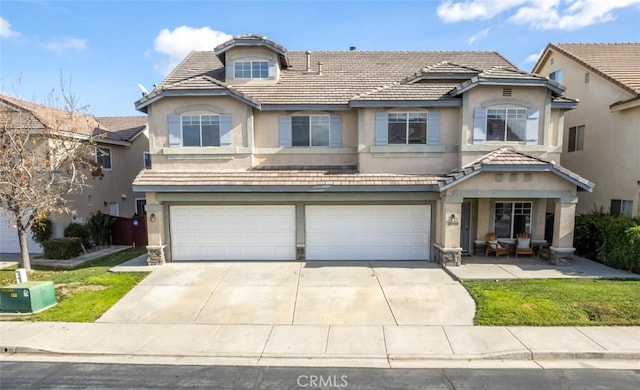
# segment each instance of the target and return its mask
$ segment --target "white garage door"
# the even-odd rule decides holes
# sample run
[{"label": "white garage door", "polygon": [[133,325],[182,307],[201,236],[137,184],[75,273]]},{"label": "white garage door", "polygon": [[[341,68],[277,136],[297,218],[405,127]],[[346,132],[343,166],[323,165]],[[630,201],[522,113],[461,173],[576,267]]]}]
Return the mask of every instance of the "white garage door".
[{"label": "white garage door", "polygon": [[[8,214],[4,212],[0,212],[0,253],[20,253],[20,247],[16,229],[12,227],[9,227],[9,221],[11,220]],[[42,253],[42,247],[37,243],[32,240],[31,232],[29,232],[27,243],[30,253]]]},{"label": "white garage door", "polygon": [[171,241],[173,260],[295,260],[295,206],[170,206]]},{"label": "white garage door", "polygon": [[363,205],[361,206],[306,206],[306,259],[311,260],[429,260],[430,206],[426,205]]}]

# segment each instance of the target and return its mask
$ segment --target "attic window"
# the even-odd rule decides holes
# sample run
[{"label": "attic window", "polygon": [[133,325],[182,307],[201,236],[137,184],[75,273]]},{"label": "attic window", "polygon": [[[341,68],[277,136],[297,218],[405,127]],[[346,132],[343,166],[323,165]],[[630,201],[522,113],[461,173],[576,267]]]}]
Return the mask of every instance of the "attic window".
[{"label": "attic window", "polygon": [[588,84],[590,80],[590,76],[589,72],[586,72],[584,76],[584,81],[586,85],[587,82]]},{"label": "attic window", "polygon": [[505,97],[511,97],[512,95],[512,88],[503,88],[502,96]]}]

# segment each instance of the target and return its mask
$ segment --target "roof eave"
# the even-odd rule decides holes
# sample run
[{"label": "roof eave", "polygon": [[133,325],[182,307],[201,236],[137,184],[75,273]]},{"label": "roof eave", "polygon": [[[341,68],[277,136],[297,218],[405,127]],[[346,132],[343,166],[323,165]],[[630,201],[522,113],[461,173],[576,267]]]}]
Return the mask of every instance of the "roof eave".
[{"label": "roof eave", "polygon": [[477,86],[482,85],[509,86],[544,87],[561,96],[565,89],[559,83],[552,83],[547,80],[525,80],[519,79],[505,78],[503,79],[480,79],[472,80],[457,87],[449,94],[452,96],[457,96],[462,94]]},{"label": "roof eave", "polygon": [[245,97],[232,91],[223,89],[181,89],[179,90],[165,90],[161,91],[144,101],[140,100],[135,102],[137,110],[146,113],[146,107],[155,102],[165,97],[205,96],[231,96],[255,108],[260,109],[261,104]]},{"label": "roof eave", "polygon": [[578,108],[579,104],[579,102],[552,102],[551,104],[551,108],[553,109],[557,109],[570,110]]},{"label": "roof eave", "polygon": [[437,192],[439,187],[435,184],[431,185],[388,185],[384,186],[378,185],[219,185],[155,185],[133,184],[132,188],[134,192],[160,192],[164,193],[173,192],[254,192],[281,193],[291,192],[298,193],[325,192],[433,192]]},{"label": "roof eave", "polygon": [[610,110],[615,112],[619,111],[623,111],[629,109],[640,107],[640,95],[628,100],[616,102],[609,106]]},{"label": "roof eave", "polygon": [[441,100],[370,100],[351,100],[349,106],[353,108],[360,108],[373,107],[377,108],[386,107],[461,107],[463,102],[459,99],[445,99]]},{"label": "roof eave", "polygon": [[258,108],[262,111],[300,111],[304,110],[333,111],[346,111],[350,108],[348,104],[261,104]]}]

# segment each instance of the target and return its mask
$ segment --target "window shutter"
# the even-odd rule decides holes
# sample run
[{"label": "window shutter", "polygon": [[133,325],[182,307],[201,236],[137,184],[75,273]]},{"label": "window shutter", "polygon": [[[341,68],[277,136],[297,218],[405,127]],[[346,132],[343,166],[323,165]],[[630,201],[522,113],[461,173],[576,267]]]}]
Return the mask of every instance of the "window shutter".
[{"label": "window shutter", "polygon": [[342,134],[341,119],[341,115],[330,115],[330,124],[329,147],[342,147]]},{"label": "window shutter", "polygon": [[474,111],[474,116],[473,139],[473,144],[484,144],[486,137],[486,128],[487,110],[482,108],[476,108]]},{"label": "window shutter", "polygon": [[275,61],[269,61],[268,70],[268,75],[269,79],[275,79],[276,77],[277,70]]},{"label": "window shutter", "polygon": [[526,126],[525,145],[537,145],[538,143],[539,114],[539,110],[535,109],[527,109],[527,119]]},{"label": "window shutter", "polygon": [[279,117],[279,129],[280,147],[292,147],[292,121],[291,116],[283,116],[285,115]]},{"label": "window shutter", "polygon": [[427,145],[440,145],[440,112],[435,112],[429,112],[427,119]]},{"label": "window shutter", "polygon": [[220,146],[225,147],[230,147],[233,143],[232,120],[231,114],[219,114],[220,138]]},{"label": "window shutter", "polygon": [[388,113],[384,112],[376,112],[375,117],[375,145],[388,145]]},{"label": "window shutter", "polygon": [[169,141],[169,147],[178,147],[182,146],[182,141],[181,120],[181,116],[177,114],[169,114],[168,117]]},{"label": "window shutter", "polygon": [[226,62],[225,71],[226,80],[229,80],[234,79],[234,62],[232,61],[227,60]]}]

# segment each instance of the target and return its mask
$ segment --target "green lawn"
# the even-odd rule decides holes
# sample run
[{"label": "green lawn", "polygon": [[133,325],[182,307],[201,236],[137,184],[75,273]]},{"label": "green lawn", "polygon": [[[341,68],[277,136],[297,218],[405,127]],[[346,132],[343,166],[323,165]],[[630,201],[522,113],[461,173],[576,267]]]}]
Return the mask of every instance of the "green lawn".
[{"label": "green lawn", "polygon": [[567,279],[535,279],[531,280],[485,281],[465,281],[463,284],[473,297],[477,305],[476,316],[474,320],[475,325],[501,326],[550,326],[631,325],[636,326],[640,325],[640,281]]},{"label": "green lawn", "polygon": [[[97,259],[75,270],[62,270],[40,269],[34,270],[29,276],[29,280],[50,280],[54,282],[56,295],[57,305],[36,315],[22,316],[0,317],[2,319],[38,321],[92,322],[97,319],[146,276],[148,273],[110,273],[108,269],[145,253],[145,248],[135,248]],[[0,282],[2,286],[15,283],[15,270],[0,271]]]}]

